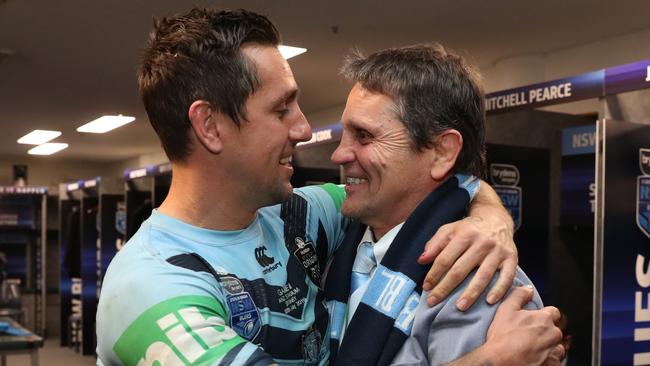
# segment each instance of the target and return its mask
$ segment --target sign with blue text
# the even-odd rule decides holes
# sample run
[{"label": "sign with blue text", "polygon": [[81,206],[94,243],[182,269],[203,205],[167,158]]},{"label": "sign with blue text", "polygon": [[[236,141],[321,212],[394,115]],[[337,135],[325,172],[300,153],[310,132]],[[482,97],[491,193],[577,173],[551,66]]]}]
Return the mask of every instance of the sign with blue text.
[{"label": "sign with blue text", "polygon": [[501,199],[502,202],[514,220],[515,231],[519,229],[522,221],[521,217],[522,211],[522,188],[516,185],[519,183],[520,177],[519,169],[515,166],[511,164],[504,164],[494,163],[489,165],[489,172],[492,183],[494,189]]},{"label": "sign with blue text", "polygon": [[603,139],[603,152],[601,170],[604,174],[602,187],[598,187],[597,198],[603,197],[603,205],[597,204],[597,208],[603,207],[603,212],[598,215],[602,217],[602,226],[596,229],[602,236],[602,268],[597,268],[596,273],[602,273],[602,284],[600,352],[601,365],[613,366],[634,365],[650,365],[650,236],[647,224],[650,201],[650,140],[650,126],[616,121],[605,121],[600,125]]},{"label": "sign with blue text", "polygon": [[548,299],[548,271],[549,245],[548,236],[550,163],[548,150],[544,149],[514,146],[487,144],[488,179],[491,185],[499,196],[504,206],[512,216],[516,231],[514,237],[516,243],[518,243],[519,263],[536,286],[543,300]]},{"label": "sign with blue text", "polygon": [[342,125],[340,123],[336,123],[322,127],[312,129],[312,136],[310,140],[303,142],[297,144],[298,147],[304,147],[316,145],[334,141],[339,141],[341,137],[342,133]]},{"label": "sign with blue text", "polygon": [[605,96],[634,90],[650,88],[650,59],[637,62],[608,68],[570,77],[490,93],[486,95],[486,113],[499,113],[540,107]]},{"label": "sign with blue text", "polygon": [[572,226],[593,227],[594,223],[595,193],[595,164],[596,124],[584,126],[562,129],[562,149],[560,185],[561,199],[560,203],[561,207],[560,216],[561,225]]},{"label": "sign with blue text", "polygon": [[[639,166],[641,171],[641,175],[637,177],[637,203],[636,201],[637,212],[636,216],[639,229],[650,238],[650,148],[639,148]],[[650,140],[647,145],[650,147]]]},{"label": "sign with blue text", "polygon": [[586,99],[598,96],[602,94],[603,88],[604,70],[586,73],[578,76],[545,82],[517,88],[491,93],[486,95],[486,112],[491,113],[528,109]]}]

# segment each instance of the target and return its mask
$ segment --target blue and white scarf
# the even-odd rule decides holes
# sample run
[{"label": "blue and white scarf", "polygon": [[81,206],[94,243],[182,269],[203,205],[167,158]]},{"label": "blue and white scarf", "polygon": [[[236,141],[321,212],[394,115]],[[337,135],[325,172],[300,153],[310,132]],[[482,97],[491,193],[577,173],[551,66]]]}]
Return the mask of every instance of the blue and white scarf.
[{"label": "blue and white scarf", "polygon": [[[345,320],[350,292],[351,273],[358,244],[367,227],[359,223],[352,223],[349,228],[346,237],[329,270],[325,289],[325,293],[331,320],[330,360],[332,365],[389,365],[411,332],[415,310],[418,305],[422,289],[421,285],[430,266],[417,264],[417,259],[423,251],[426,243],[442,225],[461,219],[466,215],[468,206],[479,188],[479,180],[472,176],[456,175],[449,179],[427,196],[416,208],[406,221],[378,266],[358,307],[346,329]],[[344,341],[340,344],[341,334],[345,331]]]}]

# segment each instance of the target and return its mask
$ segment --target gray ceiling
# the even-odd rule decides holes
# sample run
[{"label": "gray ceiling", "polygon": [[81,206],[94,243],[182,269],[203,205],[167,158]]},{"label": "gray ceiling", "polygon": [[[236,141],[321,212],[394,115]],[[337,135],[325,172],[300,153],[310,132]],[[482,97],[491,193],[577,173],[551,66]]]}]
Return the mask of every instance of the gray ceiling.
[{"label": "gray ceiling", "polygon": [[[15,143],[19,137],[36,128],[61,130],[64,134],[54,141],[70,143],[69,148],[51,157],[42,159],[107,162],[121,160],[156,150],[158,144],[138,99],[134,76],[140,52],[152,23],[152,17],[185,10],[189,2],[178,0],[118,0],[112,1],[72,0],[48,1],[26,0],[0,0],[0,156],[3,160],[25,155],[30,146]],[[557,0],[535,1],[516,0],[354,1],[261,0],[255,1],[196,1],[192,4],[237,8],[242,7],[268,15],[282,32],[285,43],[309,48],[309,52],[289,61],[302,91],[301,106],[306,114],[344,103],[349,86],[336,73],[343,57],[355,46],[366,52],[381,48],[427,41],[438,41],[457,50],[467,51],[477,66],[488,66],[501,59],[513,56],[550,51],[650,28],[650,1],[642,0],[599,1],[595,0]],[[76,127],[104,114],[135,115],[136,122],[103,135],[77,134]],[[2,52],[15,54],[3,57]]]}]

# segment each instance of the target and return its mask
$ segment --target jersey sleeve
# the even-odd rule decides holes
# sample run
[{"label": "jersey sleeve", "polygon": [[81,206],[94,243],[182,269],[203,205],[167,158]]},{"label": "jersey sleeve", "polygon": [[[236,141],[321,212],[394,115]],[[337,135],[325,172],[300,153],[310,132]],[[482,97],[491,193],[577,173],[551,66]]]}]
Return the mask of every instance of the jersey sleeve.
[{"label": "jersey sleeve", "polygon": [[128,275],[116,277],[109,288],[102,292],[97,314],[98,352],[98,364],[103,365],[151,366],[156,365],[268,365],[273,363],[273,359],[260,348],[242,338],[229,326],[228,313],[215,287],[209,284],[212,279],[206,275],[181,269],[174,272],[150,272],[150,265],[146,273],[132,272]]},{"label": "jersey sleeve", "polygon": [[274,361],[260,349],[237,335],[226,323],[224,319],[226,315],[223,305],[212,297],[196,296],[181,296],[164,301],[148,309],[133,322],[119,338],[112,349],[125,365],[226,365],[235,364],[258,365],[269,365]]}]

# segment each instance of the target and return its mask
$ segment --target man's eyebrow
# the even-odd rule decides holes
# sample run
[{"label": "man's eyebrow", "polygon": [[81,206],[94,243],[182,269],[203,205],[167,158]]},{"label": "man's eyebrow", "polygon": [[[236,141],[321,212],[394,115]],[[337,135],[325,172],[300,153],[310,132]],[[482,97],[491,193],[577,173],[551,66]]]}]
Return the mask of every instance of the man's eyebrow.
[{"label": "man's eyebrow", "polygon": [[290,102],[294,100],[298,97],[300,91],[297,87],[293,89],[289,90],[281,95],[277,98],[273,100],[272,105],[274,106],[279,105],[286,102]]},{"label": "man's eyebrow", "polygon": [[356,130],[363,130],[368,132],[372,134],[375,129],[375,127],[372,121],[369,121],[363,118],[360,118],[356,117],[354,118],[348,119],[348,125],[352,128]]}]

